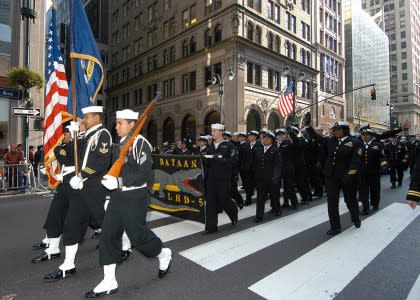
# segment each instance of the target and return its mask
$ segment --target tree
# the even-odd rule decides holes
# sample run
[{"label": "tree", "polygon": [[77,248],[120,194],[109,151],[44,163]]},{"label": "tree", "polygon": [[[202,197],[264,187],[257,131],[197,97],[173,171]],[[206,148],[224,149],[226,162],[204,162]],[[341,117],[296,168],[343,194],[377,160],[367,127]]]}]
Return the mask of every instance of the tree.
[{"label": "tree", "polygon": [[39,93],[45,84],[43,77],[38,73],[26,67],[20,68],[22,67],[14,67],[10,69],[10,70],[7,76],[8,85],[12,87],[16,87],[22,89],[23,93],[23,99],[26,99],[27,105],[31,106],[31,101],[29,93],[29,89],[35,87]]}]

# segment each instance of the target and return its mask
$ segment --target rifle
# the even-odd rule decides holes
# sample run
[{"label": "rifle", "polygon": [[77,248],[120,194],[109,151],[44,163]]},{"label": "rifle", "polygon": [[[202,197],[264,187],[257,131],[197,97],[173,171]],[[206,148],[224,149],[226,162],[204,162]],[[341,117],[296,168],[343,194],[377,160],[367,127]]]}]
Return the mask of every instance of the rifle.
[{"label": "rifle", "polygon": [[143,127],[150,113],[154,107],[161,97],[161,93],[162,92],[158,91],[155,98],[149,103],[145,109],[136,122],[134,126],[130,131],[127,137],[121,145],[122,146],[120,154],[117,160],[113,164],[107,174],[111,176],[118,177],[120,176],[121,170],[125,163],[125,158],[129,151],[137,136]]}]

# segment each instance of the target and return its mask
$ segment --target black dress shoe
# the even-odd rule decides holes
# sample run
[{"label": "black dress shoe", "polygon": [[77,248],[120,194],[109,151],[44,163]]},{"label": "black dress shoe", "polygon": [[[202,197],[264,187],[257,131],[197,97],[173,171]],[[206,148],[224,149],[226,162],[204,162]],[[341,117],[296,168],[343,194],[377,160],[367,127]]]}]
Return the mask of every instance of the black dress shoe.
[{"label": "black dress shoe", "polygon": [[395,189],[396,187],[395,183],[392,183],[391,188],[391,189]]},{"label": "black dress shoe", "polygon": [[373,210],[376,211],[379,209],[379,206],[373,206]]},{"label": "black dress shoe", "polygon": [[238,215],[236,215],[232,220],[231,218],[231,222],[232,226],[236,224],[238,221]]},{"label": "black dress shoe", "polygon": [[35,250],[46,249],[48,248],[48,244],[42,242],[38,244],[35,244],[31,247]]},{"label": "black dress shoe", "polygon": [[309,203],[310,202],[306,200],[302,200],[300,203],[304,205],[308,205]]},{"label": "black dress shoe", "polygon": [[369,215],[369,211],[364,209],[362,210],[361,210],[359,214],[363,216],[368,215]]},{"label": "black dress shoe", "polygon": [[252,204],[252,201],[246,201],[245,204],[245,206],[248,206]]},{"label": "black dress shoe", "polygon": [[341,229],[331,229],[327,231],[326,234],[331,236],[336,235],[341,233]]},{"label": "black dress shoe", "polygon": [[401,187],[402,186],[402,182],[398,182],[398,187]]},{"label": "black dress shoe", "polygon": [[52,273],[45,275],[44,278],[47,281],[57,281],[66,277],[72,275],[76,272],[76,268],[73,268],[68,270],[62,271],[64,270],[59,269]]},{"label": "black dress shoe", "polygon": [[130,251],[128,250],[122,250],[121,253],[121,262],[122,262],[128,259],[130,255]]},{"label": "black dress shoe", "polygon": [[289,208],[290,206],[290,205],[285,203],[285,204],[282,205],[282,208]]},{"label": "black dress shoe", "polygon": [[99,239],[101,234],[101,232],[99,231],[95,231],[91,238],[94,239]]},{"label": "black dress shoe", "polygon": [[97,293],[96,293],[92,290],[88,292],[85,294],[85,298],[96,298],[107,295],[113,294],[117,292],[118,290],[118,288],[108,291],[105,291]]},{"label": "black dress shoe", "polygon": [[298,204],[293,204],[292,207],[293,210],[297,210],[298,208]]},{"label": "black dress shoe", "polygon": [[361,227],[361,223],[360,219],[357,220],[356,221],[355,219],[354,224],[356,228],[360,228]]},{"label": "black dress shoe", "polygon": [[50,254],[50,255],[45,252],[42,253],[42,254],[33,258],[32,261],[33,263],[37,263],[49,260],[60,257],[60,253],[52,254]]},{"label": "black dress shoe", "polygon": [[210,230],[206,229],[203,233],[205,235],[216,233],[218,232],[218,231],[217,227],[216,229],[212,229]]},{"label": "black dress shoe", "polygon": [[282,211],[281,210],[279,211],[274,212],[274,215],[277,216],[281,216],[282,215]]},{"label": "black dress shoe", "polygon": [[241,202],[239,203],[237,203],[238,208],[242,210],[244,206],[245,205]]},{"label": "black dress shoe", "polygon": [[166,270],[163,270],[159,269],[158,276],[159,278],[163,278],[168,272],[170,268],[172,260],[172,257]]},{"label": "black dress shoe", "polygon": [[253,219],[253,223],[259,223],[264,219],[261,217],[256,217]]}]

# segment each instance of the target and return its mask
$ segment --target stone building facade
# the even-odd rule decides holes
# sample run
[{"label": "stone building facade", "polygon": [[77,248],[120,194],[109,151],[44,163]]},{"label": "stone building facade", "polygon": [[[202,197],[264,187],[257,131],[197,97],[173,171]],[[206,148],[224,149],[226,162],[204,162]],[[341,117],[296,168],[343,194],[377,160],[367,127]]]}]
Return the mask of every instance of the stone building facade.
[{"label": "stone building facade", "polygon": [[[153,145],[161,145],[164,141],[173,142],[189,135],[194,139],[200,134],[209,134],[211,123],[220,121],[220,108],[222,103],[223,117],[227,130],[238,131],[267,128],[272,129],[283,127],[287,121],[278,114],[277,107],[278,97],[296,78],[296,111],[299,121],[305,112],[314,107],[307,108],[314,100],[318,72],[316,68],[317,54],[313,45],[315,19],[311,0],[246,0],[199,0],[178,1],[112,0],[110,6],[109,59],[107,113],[108,126],[112,126],[115,119],[115,111],[126,108],[142,111],[158,90],[162,91],[162,98],[149,117],[144,132]],[[212,85],[211,77],[218,73],[223,85],[218,81]],[[234,74],[233,80],[229,80],[230,69]],[[223,102],[220,95],[219,89],[223,89]],[[283,73],[285,66],[289,70],[288,74]],[[304,72],[303,79],[297,77]]]}]

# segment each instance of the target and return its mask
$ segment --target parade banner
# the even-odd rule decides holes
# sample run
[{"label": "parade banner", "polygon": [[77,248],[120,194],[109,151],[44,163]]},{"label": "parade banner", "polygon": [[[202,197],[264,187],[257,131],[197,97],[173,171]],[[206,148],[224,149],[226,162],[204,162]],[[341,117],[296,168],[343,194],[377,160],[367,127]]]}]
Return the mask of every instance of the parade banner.
[{"label": "parade banner", "polygon": [[151,202],[148,206],[154,210],[181,218],[199,222],[205,223],[205,205],[203,181],[203,173],[200,156],[196,155],[153,155],[153,171],[154,175],[153,182],[151,186]]}]

